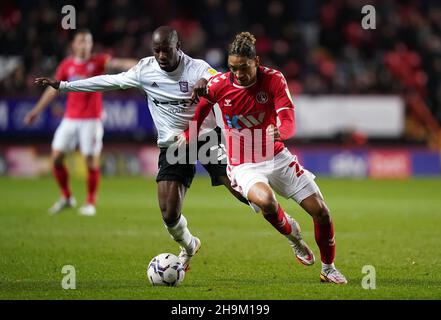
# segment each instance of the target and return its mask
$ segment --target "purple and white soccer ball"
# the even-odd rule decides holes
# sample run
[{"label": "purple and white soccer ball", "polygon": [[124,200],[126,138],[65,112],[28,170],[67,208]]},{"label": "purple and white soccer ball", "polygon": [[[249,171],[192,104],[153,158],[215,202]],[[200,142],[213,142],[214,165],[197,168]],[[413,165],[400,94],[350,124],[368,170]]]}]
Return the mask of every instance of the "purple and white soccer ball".
[{"label": "purple and white soccer ball", "polygon": [[178,286],[183,280],[185,275],[184,266],[176,255],[169,253],[161,253],[153,258],[150,262],[147,269],[147,276],[150,282],[154,286]]}]

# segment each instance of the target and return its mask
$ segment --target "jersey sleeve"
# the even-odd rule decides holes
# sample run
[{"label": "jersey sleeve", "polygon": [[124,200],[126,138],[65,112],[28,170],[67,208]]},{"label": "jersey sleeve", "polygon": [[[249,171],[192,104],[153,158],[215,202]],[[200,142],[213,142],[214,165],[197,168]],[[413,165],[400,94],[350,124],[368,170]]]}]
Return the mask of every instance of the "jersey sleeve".
[{"label": "jersey sleeve", "polygon": [[281,111],[286,109],[290,109],[294,110],[294,105],[286,80],[282,74],[279,72],[273,75],[272,84],[273,93],[274,99],[274,107],[277,113]]},{"label": "jersey sleeve", "polygon": [[80,80],[69,82],[65,81],[61,81],[60,85],[59,90],[69,92],[69,91],[80,92],[88,92],[107,91],[112,90],[134,88],[138,88],[142,87],[140,79],[140,75],[142,66],[142,59],[139,63],[127,71],[118,74],[110,75],[102,75]]},{"label": "jersey sleeve", "polygon": [[284,109],[279,112],[278,113],[278,117],[280,121],[280,126],[279,124],[278,129],[280,134],[280,138],[282,141],[290,138],[294,136],[295,132],[295,114],[293,109],[287,108],[289,109]]},{"label": "jersey sleeve", "polygon": [[203,78],[207,80],[208,80],[213,76],[219,73],[206,62],[203,60],[199,60],[200,64],[198,68],[198,72],[199,78]]},{"label": "jersey sleeve", "polygon": [[[202,98],[199,103],[192,120],[194,122],[196,122],[196,133],[195,137],[198,137],[199,133],[201,127],[203,122],[213,108],[213,104],[208,101],[207,99],[203,98]],[[183,133],[185,138],[187,142],[190,142],[192,137],[190,137],[190,128],[187,128]]]},{"label": "jersey sleeve", "polygon": [[59,81],[63,81],[67,80],[67,65],[66,60],[63,60],[58,66],[55,72],[55,79]]},{"label": "jersey sleeve", "polygon": [[204,97],[207,101],[213,104],[217,103],[217,92],[219,89],[222,80],[221,76],[225,76],[219,73],[209,78],[207,85],[207,93]]}]

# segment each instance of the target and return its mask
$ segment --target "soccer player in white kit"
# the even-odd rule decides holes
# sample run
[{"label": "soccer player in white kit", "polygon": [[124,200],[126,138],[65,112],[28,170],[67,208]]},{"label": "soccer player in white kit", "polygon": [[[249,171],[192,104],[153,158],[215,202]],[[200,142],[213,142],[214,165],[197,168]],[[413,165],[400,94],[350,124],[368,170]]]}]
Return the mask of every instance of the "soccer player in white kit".
[{"label": "soccer player in white kit", "polygon": [[[97,214],[95,206],[100,177],[100,156],[102,149],[103,128],[102,119],[102,93],[89,92],[87,93],[71,93],[67,94],[66,110],[62,120],[55,133],[52,143],[52,151],[53,173],[62,194],[61,198],[48,210],[52,214],[56,214],[66,208],[75,206],[76,202],[69,184],[69,173],[64,161],[66,153],[73,151],[78,146],[81,154],[85,157],[88,172],[87,179],[87,199],[84,205],[80,207],[79,214],[90,216]],[[72,54],[64,59],[58,66],[55,76],[56,80],[69,80],[80,79],[102,74],[107,70],[112,69],[122,71],[130,68],[138,62],[133,59],[114,58],[107,54],[92,54],[93,41],[91,32],[86,29],[78,29],[75,33],[71,44]],[[39,114],[44,111],[57,96],[58,92],[52,88],[48,87],[32,110],[25,115],[24,121],[27,125],[33,123]]]},{"label": "soccer player in white kit", "polygon": [[320,281],[341,284],[347,283],[346,277],[334,266],[335,251],[334,229],[329,210],[314,179],[314,175],[302,167],[296,157],[285,148],[283,141],[293,136],[295,128],[294,107],[284,76],[279,71],[261,66],[256,52],[254,36],[248,32],[242,32],[237,35],[230,47],[228,61],[230,72],[216,75],[209,80],[207,93],[201,100],[195,114],[196,128],[193,128],[194,134],[190,135],[192,131],[188,129],[179,137],[178,141],[193,141],[205,116],[210,113],[214,104],[218,103],[224,122],[228,160],[228,172],[233,185],[250,201],[260,207],[264,217],[277,231],[286,236],[299,262],[308,266],[314,263],[314,255],[302,238],[299,225],[293,218],[286,214],[276,199],[274,191],[286,198],[293,199],[313,218],[315,239],[320,251],[322,266]]},{"label": "soccer player in white kit", "polygon": [[[199,239],[191,234],[188,228],[186,219],[181,212],[184,198],[187,190],[190,186],[195,173],[195,165],[191,163],[170,163],[167,157],[167,151],[175,142],[175,137],[182,133],[188,126],[188,122],[192,119],[197,106],[198,96],[205,92],[208,79],[217,72],[204,61],[199,59],[194,59],[183,53],[180,48],[181,45],[176,30],[165,25],[154,30],[152,38],[152,47],[154,55],[140,60],[138,64],[126,72],[114,75],[104,75],[71,82],[53,80],[46,78],[37,78],[36,83],[51,86],[62,91],[88,92],[103,91],[132,88],[138,88],[144,91],[148,100],[148,105],[158,133],[157,143],[161,151],[158,162],[159,170],[156,180],[158,184],[158,196],[159,204],[165,226],[171,236],[182,247],[179,257],[188,271],[191,257],[199,250],[201,243]],[[213,185],[225,185],[233,195],[246,204],[249,202],[232,188],[226,172],[226,164],[218,163],[203,164],[210,175]],[[201,126],[201,135],[212,132],[216,127],[216,120],[213,112],[205,120]],[[211,152],[218,153],[221,148],[215,140]]]}]

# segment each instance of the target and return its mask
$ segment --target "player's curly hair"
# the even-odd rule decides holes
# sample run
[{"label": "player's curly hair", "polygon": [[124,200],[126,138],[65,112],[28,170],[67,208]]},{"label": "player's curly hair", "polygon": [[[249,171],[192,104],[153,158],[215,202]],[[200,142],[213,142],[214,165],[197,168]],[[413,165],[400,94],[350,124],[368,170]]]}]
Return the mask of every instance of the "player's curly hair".
[{"label": "player's curly hair", "polygon": [[256,49],[255,45],[256,39],[250,32],[241,32],[235,36],[234,41],[230,45],[229,51],[229,55],[245,56],[246,57],[252,59],[256,58]]}]

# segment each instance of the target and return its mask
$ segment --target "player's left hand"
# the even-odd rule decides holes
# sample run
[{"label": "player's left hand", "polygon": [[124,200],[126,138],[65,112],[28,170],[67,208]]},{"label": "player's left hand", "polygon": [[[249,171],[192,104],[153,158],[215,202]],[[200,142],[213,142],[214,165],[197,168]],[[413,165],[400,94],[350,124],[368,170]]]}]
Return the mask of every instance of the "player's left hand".
[{"label": "player's left hand", "polygon": [[193,100],[193,99],[205,96],[207,93],[207,85],[208,81],[206,79],[202,78],[196,82],[196,83],[193,88],[191,99]]},{"label": "player's left hand", "polygon": [[281,141],[280,134],[280,133],[277,126],[271,125],[269,125],[266,130],[267,137],[268,136],[272,136],[274,139],[274,141]]}]

